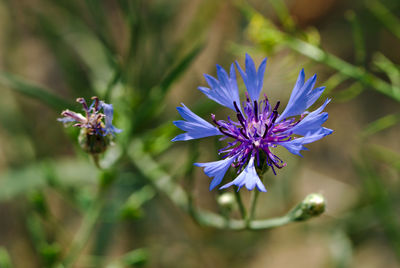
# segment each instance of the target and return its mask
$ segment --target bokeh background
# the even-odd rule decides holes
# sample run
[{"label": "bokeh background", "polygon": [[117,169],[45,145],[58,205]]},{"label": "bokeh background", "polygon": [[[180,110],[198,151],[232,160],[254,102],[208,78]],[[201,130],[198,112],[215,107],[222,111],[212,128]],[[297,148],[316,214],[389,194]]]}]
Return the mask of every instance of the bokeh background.
[{"label": "bokeh background", "polygon": [[[117,0],[113,1],[79,0],[1,0],[0,8],[0,267],[62,267],[59,263],[67,254],[74,236],[96,202],[97,185],[107,185],[108,192],[103,196],[104,208],[74,267],[363,267],[400,267],[400,176],[400,48],[400,2],[396,0],[379,1],[309,0],[260,0],[244,1],[210,0]],[[196,88],[205,85],[203,73],[216,75],[215,63],[227,68],[235,59],[243,66],[245,53],[249,53],[258,65],[265,56],[268,60],[263,92],[273,101],[287,102],[299,71],[304,67],[307,77],[318,73],[317,86],[327,86],[321,102],[327,97],[333,98],[327,109],[330,118],[325,125],[336,132],[311,146],[302,159],[279,150],[288,165],[276,175],[268,174],[264,180],[268,192],[260,196],[256,214],[259,219],[283,215],[310,193],[322,193],[328,202],[326,212],[320,217],[270,230],[237,232],[200,226],[192,219],[180,192],[170,190],[169,185],[179,186],[196,208],[218,212],[224,211],[217,201],[221,191],[207,191],[210,180],[193,162],[217,160],[216,150],[221,146],[215,138],[173,144],[169,141],[180,132],[171,122],[179,117],[175,107],[182,102],[207,119],[211,112],[223,117],[229,113],[202,95]],[[99,171],[77,144],[78,129],[64,127],[56,120],[64,108],[81,109],[74,101],[77,97],[89,98],[95,94],[115,106],[115,126],[124,129],[100,161],[107,171]],[[241,190],[245,205],[249,200],[249,192]],[[159,180],[169,180],[166,187],[160,187]],[[235,207],[231,217],[240,217]]]}]

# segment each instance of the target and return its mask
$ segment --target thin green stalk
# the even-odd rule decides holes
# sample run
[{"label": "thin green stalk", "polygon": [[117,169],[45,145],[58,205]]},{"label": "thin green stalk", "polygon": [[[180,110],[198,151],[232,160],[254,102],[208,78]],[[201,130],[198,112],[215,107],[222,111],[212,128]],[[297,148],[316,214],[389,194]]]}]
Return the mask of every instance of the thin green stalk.
[{"label": "thin green stalk", "polygon": [[223,217],[217,214],[206,211],[198,211],[195,220],[201,225],[218,229],[226,230],[239,231],[249,230],[252,231],[256,231],[269,229],[282,226],[290,223],[294,221],[290,215],[286,215],[279,217],[262,220],[253,221],[248,224],[244,220],[228,219],[228,221]]},{"label": "thin green stalk", "polygon": [[[242,220],[230,219],[215,213],[194,208],[192,200],[188,197],[186,192],[177,184],[173,182],[173,178],[161,168],[161,166],[154,160],[150,154],[145,151],[144,144],[140,139],[134,139],[128,150],[128,155],[136,167],[152,184],[157,190],[164,193],[174,203],[179,207],[190,214],[193,219],[200,225],[217,229],[238,231],[247,230],[263,230],[281,226],[297,221],[305,220],[318,215],[323,212],[311,206],[311,211],[318,211],[319,214],[308,215],[310,206],[306,206],[302,205],[304,201],[300,203],[293,209],[284,216],[270,219],[253,221],[247,224],[244,216]],[[236,198],[240,198],[238,202],[242,215],[246,213],[239,193],[235,191]]]},{"label": "thin green stalk", "polygon": [[386,115],[370,123],[365,127],[364,128],[360,134],[361,138],[367,138],[375,134],[387,129],[396,125],[400,122],[400,113],[396,113],[392,114]]},{"label": "thin green stalk", "polygon": [[109,103],[110,102],[111,92],[120,79],[121,77],[121,72],[119,68],[116,68],[113,75],[111,79],[108,83],[106,89],[106,91],[104,97],[105,102]]},{"label": "thin green stalk", "polygon": [[[260,192],[258,190],[254,189],[251,193],[250,202],[249,214],[246,216],[248,216],[246,219],[246,225],[249,226],[255,215],[255,212],[257,204],[258,197]],[[262,167],[256,169],[259,176],[260,176],[261,180],[262,181],[263,181],[264,175],[269,169],[269,166],[265,164],[264,165],[263,163]],[[265,163],[265,160],[263,160],[264,162]]]},{"label": "thin green stalk", "polygon": [[346,12],[346,17],[351,24],[352,29],[353,33],[354,51],[355,53],[355,61],[357,65],[365,65],[366,56],[366,52],[365,43],[363,35],[363,29],[357,16],[355,12],[351,10]]},{"label": "thin green stalk", "polygon": [[100,161],[99,156],[98,154],[93,154],[91,155],[94,163],[96,167],[100,170],[102,169],[100,165]]},{"label": "thin green stalk", "polygon": [[293,19],[290,15],[289,11],[285,4],[282,0],[272,0],[268,1],[270,2],[278,17],[283,26],[286,31],[291,32],[295,31],[296,27],[295,23]]},{"label": "thin green stalk", "polygon": [[259,191],[257,190],[253,190],[251,194],[250,203],[250,211],[247,218],[246,219],[246,224],[249,226],[254,217],[257,203],[258,198],[259,194]]},{"label": "thin green stalk", "polygon": [[241,212],[242,219],[246,219],[247,217],[247,215],[246,210],[242,201],[241,196],[239,192],[240,191],[234,191],[236,200],[239,208],[240,214]]},{"label": "thin green stalk", "polygon": [[324,64],[334,69],[347,76],[359,80],[363,84],[381,93],[398,101],[400,101],[400,87],[393,86],[384,81],[360,67],[356,67],[337,57],[324,51],[316,46],[312,45],[294,37],[286,35],[285,44],[290,48],[301,54],[310,58],[316,61]]},{"label": "thin green stalk", "polygon": [[400,39],[400,19],[395,16],[390,10],[379,1],[366,1],[366,5],[367,7],[371,12],[373,14],[379,19],[382,24],[398,38]]},{"label": "thin green stalk", "polygon": [[290,216],[286,215],[285,215],[281,217],[272,218],[264,220],[254,221],[252,221],[248,227],[249,230],[262,230],[269,229],[282,226],[290,223],[294,221],[293,220]]},{"label": "thin green stalk", "polygon": [[10,255],[5,247],[0,247],[0,267],[5,268],[10,268],[14,267],[11,261]]},{"label": "thin green stalk", "polygon": [[86,213],[79,230],[74,239],[71,246],[69,251],[66,256],[64,260],[64,268],[73,267],[75,263],[79,257],[88,241],[95,227],[97,221],[105,204],[104,191],[99,190],[97,195],[92,205],[87,213]]},{"label": "thin green stalk", "polygon": [[400,224],[398,221],[398,216],[394,208],[394,203],[391,197],[391,193],[387,190],[380,177],[373,165],[373,162],[364,155],[367,155],[363,152],[362,161],[354,163],[359,176],[363,179],[365,192],[374,208],[376,217],[380,222],[384,232],[389,240],[398,259],[400,260]]},{"label": "thin green stalk", "polygon": [[[267,28],[280,39],[280,43],[297,52],[317,62],[321,63],[334,69],[340,73],[350,78],[352,78],[358,81],[368,88],[375,90],[397,101],[400,101],[400,87],[388,83],[363,68],[355,66],[343,60],[338,57],[323,50],[315,45],[305,42],[298,38],[293,36],[289,33],[273,28],[273,25],[259,13],[255,10],[245,1],[238,1],[239,6],[247,16],[251,19],[255,16],[259,19],[264,19],[265,24],[263,29]],[[263,42],[260,38],[258,42]]]}]

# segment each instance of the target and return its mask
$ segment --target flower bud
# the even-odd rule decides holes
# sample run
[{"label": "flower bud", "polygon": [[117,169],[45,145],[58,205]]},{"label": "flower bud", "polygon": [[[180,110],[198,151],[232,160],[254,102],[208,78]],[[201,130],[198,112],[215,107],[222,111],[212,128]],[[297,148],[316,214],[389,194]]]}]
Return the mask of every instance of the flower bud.
[{"label": "flower bud", "polygon": [[313,193],[305,197],[303,201],[294,208],[289,214],[295,222],[296,221],[301,221],[309,219],[309,218],[321,215],[325,210],[325,208],[326,204],[325,199],[321,194]]},{"label": "flower bud", "polygon": [[218,196],[217,201],[220,206],[225,209],[231,210],[236,204],[235,195],[230,192],[226,192]]}]

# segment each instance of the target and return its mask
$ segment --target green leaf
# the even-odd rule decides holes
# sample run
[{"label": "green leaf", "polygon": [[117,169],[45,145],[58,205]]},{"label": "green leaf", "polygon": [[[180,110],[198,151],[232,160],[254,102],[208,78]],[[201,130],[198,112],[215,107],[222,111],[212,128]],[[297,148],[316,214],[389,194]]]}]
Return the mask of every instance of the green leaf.
[{"label": "green leaf", "polygon": [[287,31],[291,32],[295,30],[296,26],[294,21],[290,15],[289,11],[284,1],[280,0],[271,0],[268,2],[270,2],[274,10],[283,26]]},{"label": "green leaf", "polygon": [[111,59],[113,59],[116,52],[110,32],[107,19],[106,12],[103,7],[102,1],[96,0],[84,0],[85,3],[91,17],[92,22],[90,25],[94,33],[95,33],[106,49],[105,53],[106,52]]},{"label": "green leaf", "polygon": [[148,252],[144,249],[137,249],[125,254],[122,258],[122,263],[127,266],[130,267],[134,266],[135,267],[144,265],[147,261],[149,257],[149,256]]},{"label": "green leaf", "polygon": [[34,165],[29,167],[18,170],[12,171],[0,175],[0,201],[5,201],[10,199],[14,197],[19,194],[28,192],[37,187],[43,186],[45,182],[43,174],[41,169],[39,165]]},{"label": "green leaf", "polygon": [[12,268],[13,266],[11,262],[11,259],[6,248],[2,247],[0,247],[0,267],[3,268]]},{"label": "green leaf", "polygon": [[374,144],[370,144],[366,149],[368,154],[372,157],[377,161],[388,164],[390,166],[400,171],[400,154],[397,152],[379,145]]},{"label": "green leaf", "polygon": [[0,72],[0,82],[3,86],[7,87],[34,99],[38,100],[43,103],[57,110],[61,110],[72,107],[71,103],[66,101],[60,97],[54,94],[49,90],[37,85],[18,76],[4,72]]},{"label": "green leaf", "polygon": [[38,31],[43,40],[46,42],[49,49],[52,53],[57,61],[57,64],[61,70],[64,78],[72,92],[83,97],[91,97],[93,94],[93,88],[91,82],[91,73],[88,67],[78,52],[68,41],[64,36],[68,36],[64,32],[62,28],[45,15],[37,14],[37,19],[39,27]]},{"label": "green leaf", "polygon": [[274,25],[271,25],[270,21],[248,5],[242,8],[247,16],[249,16],[250,23],[248,29],[249,34],[259,46],[264,46],[263,37],[265,36],[273,30],[277,36],[281,35],[279,44],[291,49],[292,50],[317,62],[321,63],[334,69],[346,76],[354,79],[358,81],[368,88],[381,93],[397,101],[400,101],[400,87],[392,85],[381,79],[375,75],[367,71],[363,68],[356,66],[345,61],[333,54],[329,53],[317,46],[302,40],[292,35],[277,29],[274,29]]},{"label": "green leaf", "polygon": [[337,87],[343,82],[347,80],[348,78],[348,77],[339,72],[335,72],[334,74],[329,77],[326,81],[322,83],[326,88],[323,93],[323,96],[327,96],[328,95]]},{"label": "green leaf", "polygon": [[362,137],[365,138],[384,130],[393,126],[399,123],[400,121],[400,114],[391,114],[382,117],[375,121],[371,123],[366,127],[364,129],[361,134]]},{"label": "green leaf", "polygon": [[374,166],[375,163],[370,159],[367,158],[369,154],[363,154],[360,161],[355,163],[355,167],[358,174],[363,183],[364,188],[364,192],[370,203],[373,207],[375,211],[375,217],[378,219],[387,239],[391,242],[393,249],[399,258],[400,256],[400,225],[398,219],[398,215],[395,208],[395,203],[393,197],[394,193],[391,194],[391,189],[386,186],[382,177]]},{"label": "green leaf", "polygon": [[376,16],[379,21],[390,31],[398,38],[400,39],[400,19],[393,15],[390,10],[383,5],[380,1],[366,1],[367,5],[367,8],[370,10],[372,14]]},{"label": "green leaf", "polygon": [[334,97],[335,101],[341,102],[345,102],[350,100],[356,97],[360,94],[361,94],[364,89],[363,85],[357,82],[354,82],[350,87],[345,90],[340,91],[336,93],[332,93],[333,97]]},{"label": "green leaf", "polygon": [[379,52],[373,55],[373,64],[382,71],[386,73],[386,74],[389,78],[391,82],[394,86],[400,86],[400,70],[399,66],[398,66],[392,62],[381,53]]},{"label": "green leaf", "polygon": [[142,211],[141,207],[144,206],[142,205],[152,199],[155,195],[155,191],[149,186],[144,186],[144,187],[137,191],[131,194],[121,209],[121,214],[123,218],[129,219],[129,218],[133,219],[138,218],[142,215]]},{"label": "green leaf", "polygon": [[172,68],[163,79],[160,84],[159,86],[163,92],[165,92],[170,88],[171,84],[177,80],[187,69],[193,61],[198,55],[202,50],[205,44],[201,43],[197,45],[188,53],[172,67]]},{"label": "green leaf", "polygon": [[140,248],[141,249],[136,249],[129,252],[125,254],[119,258],[113,261],[108,265],[105,267],[112,268],[116,268],[137,267],[144,267],[148,261],[149,257],[149,253],[146,249]]},{"label": "green leaf", "polygon": [[90,183],[94,183],[97,177],[98,173],[96,168],[88,162],[67,159],[65,160],[60,160],[56,162],[46,162],[38,163],[15,170],[11,170],[0,175],[0,202],[9,200],[21,194],[25,194],[33,191],[36,189],[45,187],[48,183],[59,183],[63,185],[73,185],[77,186]]},{"label": "green leaf", "polygon": [[352,27],[354,44],[355,60],[358,65],[362,65],[365,63],[366,57],[366,51],[362,28],[362,26],[355,12],[351,10],[350,10],[346,13],[346,17],[349,22],[350,22]]},{"label": "green leaf", "polygon": [[145,127],[141,124],[145,124],[150,122],[149,118],[153,118],[157,116],[163,111],[165,107],[165,103],[163,103],[164,97],[170,88],[171,85],[185,72],[196,57],[201,51],[203,47],[203,43],[195,46],[192,50],[181,59],[177,64],[173,66],[167,74],[162,80],[159,85],[155,87],[150,91],[150,95],[151,101],[143,102],[141,106],[137,108],[138,112],[135,117],[133,124],[136,128],[139,124],[141,128]]}]

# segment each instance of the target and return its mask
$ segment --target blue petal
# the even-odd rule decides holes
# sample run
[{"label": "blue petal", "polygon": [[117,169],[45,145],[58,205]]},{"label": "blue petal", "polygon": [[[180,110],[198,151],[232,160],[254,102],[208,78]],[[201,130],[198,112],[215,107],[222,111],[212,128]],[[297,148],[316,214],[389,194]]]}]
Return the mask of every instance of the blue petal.
[{"label": "blue petal", "polygon": [[224,189],[234,185],[238,186],[239,189],[245,186],[249,191],[254,189],[256,186],[258,190],[262,192],[266,192],[265,186],[263,184],[257,174],[256,170],[254,166],[254,157],[251,157],[250,161],[246,167],[239,175],[236,179],[229,183],[224,185],[225,186],[220,187],[220,189]]},{"label": "blue petal", "polygon": [[291,94],[288,104],[282,114],[277,118],[276,122],[280,121],[291,116],[301,115],[305,110],[315,103],[315,102],[321,95],[325,88],[326,87],[321,87],[313,89],[316,81],[316,75],[313,76],[304,83],[304,71],[303,68],[300,72],[296,83]]},{"label": "blue petal", "polygon": [[315,133],[320,131],[323,130],[324,132],[329,134],[332,133],[332,130],[325,128],[321,127],[322,124],[325,123],[328,118],[328,113],[324,112],[325,113],[321,113],[329,102],[330,102],[330,99],[327,99],[323,105],[316,110],[310,113],[300,122],[295,126],[291,129],[290,129],[285,132],[291,132],[294,134],[305,136],[309,133]]},{"label": "blue petal", "polygon": [[199,87],[199,90],[204,93],[207,97],[220,104],[233,110],[236,110],[232,102],[236,102],[239,106],[240,102],[234,66],[232,63],[230,70],[230,78],[227,73],[221,66],[217,65],[217,72],[218,80],[211,76],[205,74],[205,78],[211,89],[204,87]]},{"label": "blue petal", "polygon": [[261,91],[263,86],[263,82],[264,74],[266,66],[267,58],[264,58],[259,67],[257,73],[254,62],[250,56],[246,53],[246,57],[245,61],[246,71],[244,72],[239,65],[237,61],[236,60],[236,65],[241,75],[246,87],[249,94],[251,100],[254,101],[258,100]]},{"label": "blue petal", "polygon": [[107,104],[101,101],[100,104],[100,105],[103,109],[105,117],[105,135],[110,134],[115,135],[113,134],[118,133],[122,132],[122,130],[117,128],[112,125],[113,115],[113,108],[112,104]]},{"label": "blue petal", "polygon": [[195,163],[194,165],[201,167],[204,167],[204,172],[208,177],[213,178],[209,188],[210,191],[216,186],[221,183],[222,180],[225,174],[232,163],[235,159],[237,157],[230,157],[223,160],[205,163]]},{"label": "blue petal", "polygon": [[182,103],[182,107],[176,107],[179,113],[185,121],[180,120],[173,122],[177,127],[186,132],[186,133],[181,134],[172,139],[172,141],[183,141],[200,138],[218,135],[222,135],[218,128],[214,126],[195,114],[188,108]]},{"label": "blue petal", "polygon": [[310,133],[303,137],[294,139],[286,142],[284,142],[276,143],[284,147],[290,152],[297,155],[302,156],[300,152],[302,150],[307,150],[307,148],[303,146],[306,144],[311,143],[320,139],[332,133],[332,130],[326,129],[324,128],[319,131],[315,133]]},{"label": "blue petal", "polygon": [[298,95],[299,95],[300,91],[304,84],[305,78],[305,76],[304,69],[301,69],[301,70],[298,77],[295,85],[293,89],[289,100],[289,105],[293,99],[294,100]]}]

